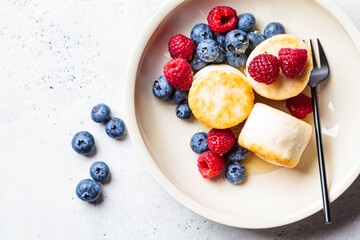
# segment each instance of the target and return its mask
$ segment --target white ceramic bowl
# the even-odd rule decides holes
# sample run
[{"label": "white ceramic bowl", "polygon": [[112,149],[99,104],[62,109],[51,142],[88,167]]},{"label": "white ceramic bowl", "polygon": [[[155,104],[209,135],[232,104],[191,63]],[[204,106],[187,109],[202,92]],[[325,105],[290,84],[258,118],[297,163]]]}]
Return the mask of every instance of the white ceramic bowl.
[{"label": "white ceramic bowl", "polygon": [[[192,152],[189,146],[190,137],[200,129],[205,129],[194,119],[185,122],[175,116],[175,106],[152,96],[152,85],[157,76],[161,75],[165,63],[171,59],[166,48],[170,37],[178,33],[189,36],[191,28],[197,23],[202,22],[206,23],[206,17],[210,9],[217,5],[216,1],[198,0],[190,1],[172,0],[163,6],[148,23],[138,41],[130,61],[126,83],[127,123],[132,140],[144,163],[152,175],[165,190],[186,207],[208,219],[228,225],[246,228],[266,228],[284,225],[300,220],[320,210],[322,205],[315,141],[314,135],[298,166],[294,169],[280,168],[260,174],[250,174],[241,185],[233,185],[224,179],[224,174],[212,180],[206,180],[201,177],[196,166],[198,155]],[[322,0],[276,0],[272,1],[262,0],[243,0],[241,1],[222,1],[221,5],[231,6],[239,13],[252,12],[258,21],[256,27],[262,31],[268,22],[277,21],[284,24],[287,32],[295,34],[304,39],[320,39],[327,55],[331,70],[331,77],[318,88],[319,94],[325,156],[330,198],[332,202],[349,187],[360,173],[360,161],[358,150],[360,131],[360,116],[357,105],[360,101],[359,93],[358,68],[360,64],[360,35],[358,30],[344,13],[333,2]],[[265,101],[284,110],[284,102]],[[312,124],[312,116],[308,116],[306,121]]]}]

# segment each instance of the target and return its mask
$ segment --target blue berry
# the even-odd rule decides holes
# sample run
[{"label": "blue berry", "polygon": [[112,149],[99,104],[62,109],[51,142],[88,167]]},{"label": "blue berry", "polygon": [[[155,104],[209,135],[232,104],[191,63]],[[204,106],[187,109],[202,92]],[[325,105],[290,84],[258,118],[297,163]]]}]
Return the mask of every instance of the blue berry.
[{"label": "blue berry", "polygon": [[220,46],[219,47],[220,52],[219,50],[219,56],[217,57],[213,63],[223,63],[225,60],[226,54],[224,49]]},{"label": "blue berry", "polygon": [[219,33],[217,36],[216,40],[219,44],[221,47],[225,48],[225,39],[226,33]]},{"label": "blue berry", "polygon": [[234,53],[229,50],[227,50],[226,53],[226,59],[229,65],[230,65],[234,67],[240,67],[245,65],[247,60],[247,55],[244,53]]},{"label": "blue berry", "polygon": [[197,71],[205,67],[208,63],[200,59],[198,55],[197,55],[195,51],[195,55],[194,53],[192,60],[189,63],[193,71]]},{"label": "blue berry", "polygon": [[227,166],[225,174],[226,178],[232,183],[234,184],[238,184],[242,182],[244,180],[246,172],[244,167],[242,164],[236,163],[232,163]]},{"label": "blue berry", "polygon": [[248,155],[249,151],[245,148],[239,145],[237,141],[236,140],[233,146],[225,155],[226,158],[232,162],[238,162],[244,160]]},{"label": "blue berry", "polygon": [[182,91],[175,88],[174,89],[174,90],[172,94],[170,95],[168,99],[171,103],[178,104],[186,102],[186,101],[188,98],[189,91]]},{"label": "blue berry", "polygon": [[249,40],[246,33],[238,28],[227,33],[226,37],[225,38],[225,47],[232,52],[237,53],[245,53],[245,52],[249,45]]},{"label": "blue berry", "polygon": [[188,119],[191,117],[192,112],[188,104],[180,104],[176,109],[176,114],[178,118],[187,120]]},{"label": "blue berry", "polygon": [[248,32],[249,45],[249,49],[252,50],[263,41],[265,40],[265,37],[259,32],[250,32],[249,34]]},{"label": "blue berry", "polygon": [[283,25],[280,23],[276,22],[272,22],[267,25],[264,30],[264,35],[267,39],[271,37],[279,34],[283,34],[285,33],[285,29]]},{"label": "blue berry", "polygon": [[81,154],[87,154],[94,150],[95,146],[95,142],[94,138],[89,132],[85,131],[80,131],[73,136],[71,144],[73,149],[78,153]]},{"label": "blue berry", "polygon": [[201,60],[205,61],[206,62],[213,62],[218,56],[220,51],[217,42],[211,39],[205,39],[198,44],[197,49],[197,53]]},{"label": "blue berry", "polygon": [[253,15],[249,13],[243,13],[245,14],[240,14],[238,17],[238,23],[237,25],[238,29],[239,29],[245,32],[250,32],[255,26],[256,21],[254,15]]},{"label": "blue berry", "polygon": [[98,122],[104,122],[104,123],[108,121],[111,117],[110,118],[111,111],[109,107],[105,104],[101,103],[95,106],[94,106],[91,112],[91,117],[93,121]]},{"label": "blue berry", "polygon": [[82,179],[78,184],[76,188],[76,193],[79,198],[84,201],[88,202],[92,202],[98,199],[101,193],[101,185],[97,182],[91,179]]},{"label": "blue berry", "polygon": [[210,29],[208,25],[202,23],[195,25],[192,29],[190,35],[190,37],[197,46],[202,40],[209,39],[215,39],[215,35],[213,31]]},{"label": "blue berry", "polygon": [[104,162],[100,161],[93,163],[90,168],[90,174],[93,179],[98,182],[102,182],[108,178],[109,176],[109,167]]},{"label": "blue berry", "polygon": [[190,141],[190,146],[193,151],[200,154],[204,152],[209,150],[207,142],[207,133],[203,132],[198,132],[193,135]]},{"label": "blue berry", "polygon": [[154,82],[153,87],[153,95],[160,99],[166,99],[170,96],[173,91],[173,87],[166,79],[164,75],[160,75]]},{"label": "blue berry", "polygon": [[107,122],[105,126],[105,130],[108,136],[112,138],[117,139],[121,138],[125,132],[125,124],[122,119],[117,118],[113,118]]}]

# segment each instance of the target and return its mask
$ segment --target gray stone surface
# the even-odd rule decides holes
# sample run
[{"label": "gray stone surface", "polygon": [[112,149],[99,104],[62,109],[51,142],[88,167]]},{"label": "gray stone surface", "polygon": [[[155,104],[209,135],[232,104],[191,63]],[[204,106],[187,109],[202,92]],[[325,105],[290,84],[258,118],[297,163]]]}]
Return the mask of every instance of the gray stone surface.
[{"label": "gray stone surface", "polygon": [[[333,225],[324,225],[322,212],[291,225],[265,230],[252,230],[232,228],[207,220],[185,208],[165,192],[149,174],[136,153],[129,136],[118,142],[107,137],[101,125],[93,123],[89,117],[91,106],[104,101],[112,108],[114,116],[123,117],[124,109],[124,82],[128,61],[133,45],[145,23],[166,0],[106,0],[27,0],[19,1],[1,0],[0,5],[0,77],[2,85],[0,89],[0,147],[2,154],[0,158],[0,239],[9,239],[360,239],[360,178],[356,180],[348,190],[332,204]],[[74,190],[78,180],[89,177],[88,168],[96,160],[106,161],[112,170],[112,180],[104,186],[103,201],[99,204],[85,204],[76,198]],[[97,153],[89,159],[75,154],[70,147],[70,141],[73,134],[82,129],[91,131],[97,140]],[[335,0],[352,19],[360,28],[360,2],[356,0]],[[114,56],[120,57],[114,62]]]}]

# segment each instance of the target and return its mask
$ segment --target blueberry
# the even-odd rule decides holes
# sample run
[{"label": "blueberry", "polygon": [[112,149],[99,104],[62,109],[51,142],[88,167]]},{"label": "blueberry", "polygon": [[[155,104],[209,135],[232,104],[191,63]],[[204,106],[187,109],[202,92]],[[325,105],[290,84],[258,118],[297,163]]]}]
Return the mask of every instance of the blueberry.
[{"label": "blueberry", "polygon": [[205,67],[208,63],[200,59],[198,55],[197,55],[195,51],[195,55],[194,53],[192,60],[189,63],[193,71],[197,71]]},{"label": "blueberry", "polygon": [[91,117],[93,121],[98,122],[104,122],[104,123],[108,121],[111,117],[110,118],[111,111],[109,107],[105,104],[101,103],[95,106],[94,106],[91,112]]},{"label": "blueberry", "polygon": [[192,112],[188,104],[180,104],[176,109],[176,114],[178,118],[187,120],[188,119],[191,117]]},{"label": "blueberry", "polygon": [[164,75],[160,75],[154,82],[153,87],[153,93],[157,98],[162,99],[167,99],[171,94],[173,90],[173,86],[167,81]]},{"label": "blueberry", "polygon": [[198,132],[193,135],[190,141],[190,146],[193,151],[200,154],[204,152],[209,150],[207,142],[207,133],[203,132]]},{"label": "blueberry", "polygon": [[201,60],[205,61],[206,62],[213,62],[218,57],[219,53],[219,47],[217,42],[211,39],[205,39],[198,44],[197,49],[197,53]]},{"label": "blueberry", "polygon": [[122,137],[125,131],[125,124],[122,119],[117,118],[113,118],[107,122],[105,126],[105,130],[108,136],[115,139],[118,139]]},{"label": "blueberry", "polygon": [[263,41],[265,40],[265,38],[260,32],[254,31],[256,32],[252,32],[248,33],[249,45],[249,49],[252,50]]},{"label": "blueberry", "polygon": [[76,188],[76,193],[79,198],[84,201],[88,202],[92,202],[96,200],[97,200],[100,195],[101,191],[101,185],[97,182],[91,179],[82,179],[78,184]]},{"label": "blueberry", "polygon": [[249,13],[243,13],[245,14],[240,14],[238,17],[238,23],[237,25],[238,29],[239,29],[245,32],[250,32],[255,26],[256,21],[254,15],[253,15]]},{"label": "blueberry", "polygon": [[98,182],[102,182],[108,178],[109,176],[109,167],[104,162],[100,161],[93,163],[90,168],[90,174],[93,179]]},{"label": "blueberry", "polygon": [[219,47],[220,52],[219,50],[219,56],[215,59],[213,63],[222,63],[226,60],[225,59],[226,54],[224,49],[220,46]]},{"label": "blueberry", "polygon": [[226,37],[225,38],[225,47],[232,52],[237,53],[245,53],[245,52],[249,45],[249,40],[246,33],[238,28],[227,33]]},{"label": "blueberry", "polygon": [[202,23],[195,25],[192,29],[190,35],[190,37],[197,46],[202,40],[209,39],[215,39],[215,35],[213,31],[210,29],[208,25]]},{"label": "blueberry", "polygon": [[85,131],[79,131],[81,132],[76,133],[72,139],[71,146],[72,144],[72,147],[77,153],[82,154],[87,154],[94,150],[95,146],[95,142],[94,138],[89,132]]},{"label": "blueberry", "polygon": [[216,40],[221,47],[225,48],[225,39],[226,33],[219,33],[217,36]]},{"label": "blueberry", "polygon": [[238,162],[244,160],[248,155],[249,151],[245,148],[239,145],[237,141],[236,140],[233,146],[230,151],[225,154],[225,157],[232,162]]},{"label": "blueberry", "polygon": [[234,53],[229,50],[227,50],[226,53],[226,59],[229,65],[230,65],[234,67],[240,67],[245,65],[247,60],[247,55],[244,53]]},{"label": "blueberry", "polygon": [[174,89],[173,93],[170,95],[168,99],[171,103],[178,104],[186,102],[187,98],[188,100],[188,95],[189,91],[183,91],[176,89]]},{"label": "blueberry", "polygon": [[244,167],[242,164],[236,163],[232,163],[227,166],[225,174],[226,178],[232,183],[234,184],[238,184],[242,182],[244,180],[246,172]]},{"label": "blueberry", "polygon": [[280,23],[276,22],[272,22],[267,25],[264,30],[264,34],[265,38],[269,38],[276,35],[280,34],[284,34],[285,33],[285,29],[283,25]]}]

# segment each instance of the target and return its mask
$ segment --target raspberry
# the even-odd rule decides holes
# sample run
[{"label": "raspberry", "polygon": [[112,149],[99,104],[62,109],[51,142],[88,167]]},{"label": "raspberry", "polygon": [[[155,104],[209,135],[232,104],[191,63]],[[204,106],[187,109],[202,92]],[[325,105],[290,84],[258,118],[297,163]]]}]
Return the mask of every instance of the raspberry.
[{"label": "raspberry", "polygon": [[237,11],[232,8],[227,6],[219,6],[215,7],[210,11],[208,16],[207,19],[210,29],[217,33],[221,33],[229,31],[235,28],[236,25],[238,21],[237,13],[235,12]]},{"label": "raspberry", "polygon": [[271,84],[276,81],[276,80],[279,76],[280,69],[280,65],[278,59],[274,56],[270,54],[265,53],[257,56],[253,58],[253,59],[249,64],[248,71],[251,77],[256,81],[261,83],[265,83],[267,85]]},{"label": "raspberry", "polygon": [[210,151],[206,151],[199,156],[197,165],[199,169],[199,171],[203,177],[204,178],[211,178],[216,176],[224,169],[225,165],[225,158],[217,155],[214,153]]},{"label": "raspberry", "polygon": [[168,48],[171,56],[172,58],[176,58],[180,57],[185,59],[188,61],[192,59],[193,52],[194,52],[196,47],[195,46],[194,42],[189,38],[181,34],[177,34],[171,38],[168,44]]},{"label": "raspberry", "polygon": [[291,115],[297,118],[302,119],[304,118],[309,114],[313,112],[312,102],[311,97],[308,97],[307,95],[300,93],[300,94],[294,97],[290,98],[286,100],[286,106],[288,109]]},{"label": "raspberry", "polygon": [[231,129],[211,129],[208,134],[208,136],[207,140],[209,149],[215,153],[221,156],[228,152],[231,149],[235,142],[235,137]]},{"label": "raspberry", "polygon": [[285,76],[289,78],[295,78],[301,75],[301,74],[304,70],[307,60],[308,51],[305,49],[297,49],[285,48],[281,48],[278,53],[278,57],[282,71]]},{"label": "raspberry", "polygon": [[174,87],[182,91],[184,91],[189,90],[192,84],[193,77],[193,73],[191,68],[189,64],[185,59],[181,58],[175,58],[166,63],[164,67],[164,73],[165,77],[170,84]]}]

